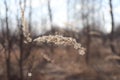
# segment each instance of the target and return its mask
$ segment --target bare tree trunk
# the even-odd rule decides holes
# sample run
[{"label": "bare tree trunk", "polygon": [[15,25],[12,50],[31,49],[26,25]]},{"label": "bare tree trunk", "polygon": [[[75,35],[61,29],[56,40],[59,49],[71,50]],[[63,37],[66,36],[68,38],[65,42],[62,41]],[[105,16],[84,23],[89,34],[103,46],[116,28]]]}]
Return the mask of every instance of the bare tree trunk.
[{"label": "bare tree trunk", "polygon": [[[90,13],[90,9],[87,4],[90,4],[87,2],[90,2],[90,0],[81,0],[82,10],[81,14],[82,16],[82,22],[84,27],[86,27],[86,35],[87,33],[86,40],[86,54],[85,58],[86,64],[90,64],[89,63],[90,58],[89,60],[90,56],[89,58],[90,55],[90,45],[91,39],[90,30],[89,19],[90,21],[89,17],[90,18],[89,16],[91,12]],[[88,12],[86,13],[85,14],[84,9],[87,9]]]},{"label": "bare tree trunk", "polygon": [[29,31],[31,34],[31,29],[32,25],[31,27],[32,17],[32,3],[31,5],[32,1],[33,0],[30,0],[30,6],[29,11],[30,9],[29,14]]},{"label": "bare tree trunk", "polygon": [[6,44],[9,44],[5,47],[7,47],[5,52],[6,56],[5,54],[6,58],[6,62],[7,72],[7,76],[8,80],[11,80],[11,76],[9,75],[11,75],[11,71],[10,66],[11,68],[10,63],[11,58],[10,55],[11,51],[10,50],[11,47],[10,34],[8,20],[8,9],[7,2],[8,1],[4,0],[4,2],[6,10],[6,20],[5,18],[6,22],[6,31],[7,29],[6,34],[6,38],[4,39],[8,39],[7,40]]},{"label": "bare tree trunk", "polygon": [[89,64],[89,60],[90,52],[90,44],[91,40],[90,31],[90,27],[88,23],[88,19],[87,21],[87,38],[86,45],[87,43],[86,48],[86,57],[85,57],[86,59],[86,63]]},{"label": "bare tree trunk", "polygon": [[[47,0],[48,12],[49,17],[50,25],[52,29],[52,33],[56,33],[55,32],[52,25],[53,19],[52,13],[51,4],[50,0]],[[50,50],[53,54],[54,50],[53,45],[51,44]]]},{"label": "bare tree trunk", "polygon": [[111,40],[113,40],[114,32],[114,18],[113,11],[112,0],[109,1],[110,9],[111,21],[112,28],[111,33]]},{"label": "bare tree trunk", "polygon": [[21,30],[20,37],[20,58],[19,62],[20,72],[20,80],[23,80],[23,58],[22,60],[23,56],[23,32]]},{"label": "bare tree trunk", "polygon": [[69,9],[70,4],[70,0],[67,0],[67,21],[69,25],[69,18],[70,20],[69,15],[70,7]]},{"label": "bare tree trunk", "polygon": [[[22,24],[21,23],[20,30],[20,45],[19,43],[20,49],[20,55],[19,64],[20,76],[20,80],[24,80],[23,69],[23,51],[24,47],[23,49],[24,45],[23,43],[24,39],[23,29],[22,29],[24,25]],[[24,0],[24,9],[23,9],[25,12],[26,4],[26,0]],[[22,12],[21,0],[19,2],[21,9]],[[24,13],[22,13],[22,17],[24,17]],[[21,17],[21,22],[23,22],[22,19]]]},{"label": "bare tree trunk", "polygon": [[9,53],[5,52],[8,54],[6,58],[6,62],[7,72],[7,76],[8,80],[11,80],[11,72],[10,59],[11,59],[10,56],[10,50],[7,52]]},{"label": "bare tree trunk", "polygon": [[116,54],[116,52],[113,42],[114,44],[114,28],[115,26],[114,21],[113,8],[112,4],[112,0],[109,0],[110,11],[111,19],[111,28],[112,26],[110,38],[111,44],[110,42],[110,47],[112,51],[112,52]]},{"label": "bare tree trunk", "polygon": [[50,3],[50,0],[46,1],[48,2],[47,6],[48,4],[48,10],[49,20],[51,24],[51,28],[52,28],[52,24],[53,20],[52,11]]}]

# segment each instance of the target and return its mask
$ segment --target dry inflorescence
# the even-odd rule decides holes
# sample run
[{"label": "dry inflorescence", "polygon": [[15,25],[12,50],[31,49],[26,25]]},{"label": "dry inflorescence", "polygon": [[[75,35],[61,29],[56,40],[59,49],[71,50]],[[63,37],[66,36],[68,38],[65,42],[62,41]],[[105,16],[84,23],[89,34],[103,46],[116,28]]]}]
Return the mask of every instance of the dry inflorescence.
[{"label": "dry inflorescence", "polygon": [[25,38],[25,42],[24,40],[25,43],[33,41],[32,40],[31,36],[30,38],[29,28],[27,23],[24,17],[24,8],[23,10],[21,6],[21,15],[22,19],[21,17],[22,27],[22,31]]},{"label": "dry inflorescence", "polygon": [[80,55],[84,55],[85,54],[85,50],[82,46],[81,48],[81,44],[77,43],[76,40],[70,37],[64,37],[60,35],[48,35],[50,36],[45,36],[39,37],[33,40],[35,42],[38,44],[45,43],[49,43],[47,44],[52,43],[54,43],[56,45],[71,46],[72,46],[77,50],[78,50]]},{"label": "dry inflorescence", "polygon": [[39,37],[33,40],[32,39],[30,36],[29,29],[28,30],[28,25],[26,25],[26,22],[24,18],[24,11],[25,10],[21,9],[22,17],[22,23],[23,29],[22,27],[23,34],[26,40],[25,39],[25,43],[28,43],[33,41],[34,42],[38,44],[45,43],[45,42],[49,44],[50,43],[54,43],[56,45],[70,46],[72,46],[77,50],[78,50],[80,55],[84,55],[85,54],[85,50],[82,46],[81,48],[81,44],[76,42],[76,40],[70,37],[64,37],[60,35],[52,35]]}]

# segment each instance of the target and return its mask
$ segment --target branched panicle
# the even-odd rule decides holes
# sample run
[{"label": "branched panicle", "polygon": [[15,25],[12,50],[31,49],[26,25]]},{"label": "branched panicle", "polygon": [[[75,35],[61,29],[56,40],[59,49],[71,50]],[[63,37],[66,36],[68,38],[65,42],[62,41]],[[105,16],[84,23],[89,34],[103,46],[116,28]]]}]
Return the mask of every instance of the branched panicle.
[{"label": "branched panicle", "polygon": [[70,37],[64,37],[60,35],[48,35],[50,36],[45,36],[39,37],[33,40],[35,42],[38,44],[45,43],[45,42],[49,44],[50,43],[54,43],[56,45],[71,46],[72,46],[77,50],[78,50],[80,55],[84,55],[85,54],[85,50],[82,46],[81,48],[81,44],[77,43],[76,40]]},{"label": "branched panicle", "polygon": [[[81,44],[77,43],[76,40],[70,37],[64,37],[61,35],[48,35],[50,36],[45,36],[39,37],[33,40],[33,42],[34,42],[40,45],[42,43],[48,42],[46,43],[50,44],[48,43],[54,43],[56,45],[70,46],[72,46],[77,50],[78,50],[80,55],[84,55],[85,54],[85,50],[82,46],[81,48]],[[30,37],[29,28],[28,30],[28,25],[26,23],[24,16],[24,9],[21,9],[22,17],[22,21],[23,29],[22,27],[23,34],[26,40],[25,39],[25,43],[28,43],[32,41],[32,38]]]}]

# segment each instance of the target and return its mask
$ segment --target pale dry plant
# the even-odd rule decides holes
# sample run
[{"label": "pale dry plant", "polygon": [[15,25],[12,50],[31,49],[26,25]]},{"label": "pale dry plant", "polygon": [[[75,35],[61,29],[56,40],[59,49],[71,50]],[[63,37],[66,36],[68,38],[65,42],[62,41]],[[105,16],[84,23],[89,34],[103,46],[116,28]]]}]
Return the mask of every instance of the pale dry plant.
[{"label": "pale dry plant", "polygon": [[78,50],[80,55],[84,55],[85,54],[85,50],[82,46],[81,48],[81,44],[77,43],[76,40],[70,37],[64,37],[61,35],[47,35],[49,36],[45,36],[39,37],[33,40],[35,42],[38,44],[46,43],[50,44],[48,43],[54,43],[56,45],[68,46],[72,46],[77,50]]},{"label": "pale dry plant", "polygon": [[70,37],[64,37],[61,35],[51,35],[39,37],[33,40],[32,39],[30,36],[30,35],[27,23],[24,17],[24,9],[21,8],[22,18],[22,23],[23,29],[22,27],[23,34],[26,40],[25,39],[25,43],[28,43],[33,41],[34,42],[40,45],[40,44],[45,43],[49,44],[50,43],[55,43],[53,44],[60,46],[58,45],[68,46],[72,46],[77,50],[78,50],[80,55],[84,55],[85,53],[85,48],[81,47],[81,44],[79,43],[74,39]]},{"label": "pale dry plant", "polygon": [[24,40],[25,43],[33,41],[32,40],[31,36],[30,38],[29,28],[27,23],[24,17],[24,10],[26,9],[22,8],[22,5],[21,7],[21,17],[22,27],[22,31],[25,38],[25,42]]}]

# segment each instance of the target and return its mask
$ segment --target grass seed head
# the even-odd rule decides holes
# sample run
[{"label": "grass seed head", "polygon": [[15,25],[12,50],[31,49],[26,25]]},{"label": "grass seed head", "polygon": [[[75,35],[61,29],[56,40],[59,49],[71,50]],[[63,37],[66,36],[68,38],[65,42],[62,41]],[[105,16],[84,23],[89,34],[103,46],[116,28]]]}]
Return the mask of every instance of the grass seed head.
[{"label": "grass seed head", "polygon": [[38,44],[46,43],[50,44],[48,43],[54,43],[56,45],[71,46],[73,46],[77,51],[78,49],[78,51],[80,55],[84,55],[85,54],[85,50],[82,46],[81,48],[81,44],[76,42],[76,40],[70,37],[64,37],[60,35],[48,35],[50,36],[45,36],[39,37],[33,40],[35,42]]}]

